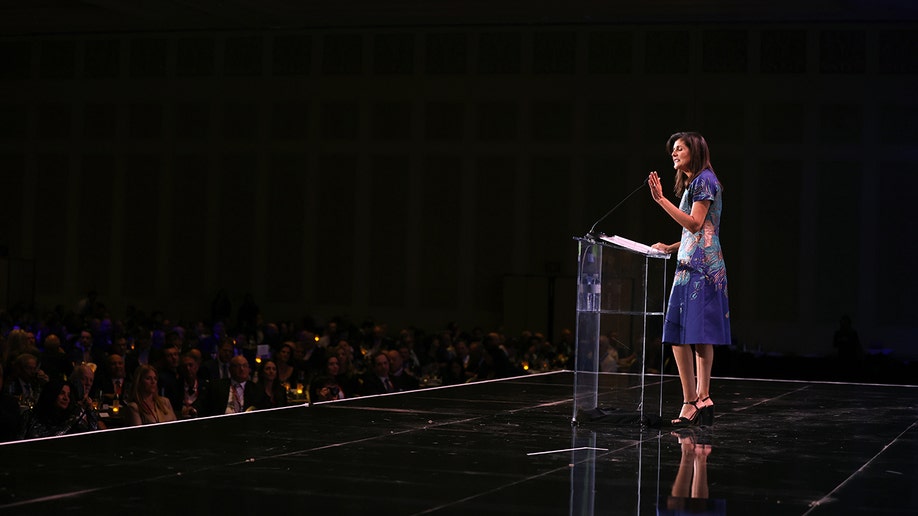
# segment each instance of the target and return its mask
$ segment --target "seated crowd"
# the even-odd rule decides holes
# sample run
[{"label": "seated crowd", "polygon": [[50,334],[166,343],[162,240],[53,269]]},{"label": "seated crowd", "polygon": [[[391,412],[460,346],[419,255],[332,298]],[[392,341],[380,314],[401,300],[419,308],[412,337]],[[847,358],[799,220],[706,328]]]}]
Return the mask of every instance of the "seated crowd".
[{"label": "seated crowd", "polygon": [[566,331],[557,346],[540,335],[527,332],[513,339],[476,329],[466,333],[453,324],[430,335],[412,327],[390,337],[384,324],[369,322],[356,326],[336,317],[320,328],[307,317],[300,323],[263,323],[260,316],[243,318],[242,310],[233,325],[229,317],[216,318],[216,323],[172,323],[159,312],[148,318],[133,310],[125,320],[112,320],[102,308],[80,314],[55,312],[36,322],[30,317],[15,318],[0,312],[0,386],[0,442],[70,434],[118,426],[139,425],[273,408],[294,404],[313,403],[514,376],[571,367],[570,332]]}]

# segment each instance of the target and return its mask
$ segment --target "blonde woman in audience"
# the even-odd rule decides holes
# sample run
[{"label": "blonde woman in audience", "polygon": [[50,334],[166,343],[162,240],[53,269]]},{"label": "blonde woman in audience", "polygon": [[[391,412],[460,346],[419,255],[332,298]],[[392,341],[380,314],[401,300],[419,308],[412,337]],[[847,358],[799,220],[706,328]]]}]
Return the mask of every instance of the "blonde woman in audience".
[{"label": "blonde woman in audience", "polygon": [[148,365],[140,365],[136,371],[132,387],[130,401],[126,406],[126,424],[132,426],[173,421],[177,419],[169,399],[158,394],[158,376],[155,368]]}]

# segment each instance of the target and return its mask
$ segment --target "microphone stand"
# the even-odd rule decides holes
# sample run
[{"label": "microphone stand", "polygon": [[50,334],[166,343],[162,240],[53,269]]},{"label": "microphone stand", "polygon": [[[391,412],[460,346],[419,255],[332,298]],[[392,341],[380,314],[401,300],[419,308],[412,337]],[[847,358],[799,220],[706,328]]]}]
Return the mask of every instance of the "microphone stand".
[{"label": "microphone stand", "polygon": [[[636,188],[605,214],[601,217],[592,225],[590,229],[584,237],[595,240],[598,234],[594,233],[596,226],[610,215],[626,201],[638,191],[647,183],[646,179],[640,183],[640,185]],[[600,232],[600,235],[604,235],[604,234]]]}]

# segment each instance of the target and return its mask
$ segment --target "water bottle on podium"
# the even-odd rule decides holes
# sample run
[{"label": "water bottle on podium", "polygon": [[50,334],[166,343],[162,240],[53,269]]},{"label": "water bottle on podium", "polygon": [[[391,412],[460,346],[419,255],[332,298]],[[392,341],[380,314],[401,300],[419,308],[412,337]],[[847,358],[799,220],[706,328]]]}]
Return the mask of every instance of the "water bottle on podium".
[{"label": "water bottle on podium", "polygon": [[581,277],[582,284],[581,285],[580,307],[581,311],[595,312],[601,309],[600,303],[601,297],[601,280],[599,272],[599,264],[592,249],[586,249]]}]

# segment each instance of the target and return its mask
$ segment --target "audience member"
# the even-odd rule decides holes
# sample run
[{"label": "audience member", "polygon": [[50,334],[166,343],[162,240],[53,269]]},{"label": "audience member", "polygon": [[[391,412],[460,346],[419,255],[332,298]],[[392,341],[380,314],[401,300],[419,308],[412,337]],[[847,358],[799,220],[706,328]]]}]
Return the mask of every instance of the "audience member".
[{"label": "audience member", "polygon": [[108,353],[109,356],[116,354],[122,357],[122,360],[126,360],[128,352],[128,341],[126,337],[122,334],[114,335]]},{"label": "audience member", "polygon": [[125,413],[126,425],[135,426],[172,421],[177,419],[169,399],[158,394],[158,379],[155,367],[148,365],[142,365],[137,368],[133,381],[133,387],[130,397],[131,401],[125,406]]},{"label": "audience member", "polygon": [[[353,359],[353,355],[354,351],[347,340],[340,340],[336,345],[326,350],[326,357],[334,356],[338,358],[338,371],[335,376],[336,381],[348,396],[354,396],[359,395],[361,375],[360,371],[354,366]],[[326,373],[327,375],[328,360],[326,363]]]},{"label": "audience member", "polygon": [[293,342],[287,341],[282,344],[275,354],[274,361],[277,371],[277,380],[282,384],[289,386],[293,385],[300,379],[298,368],[292,363],[295,346]]},{"label": "audience member", "polygon": [[277,365],[274,361],[269,359],[262,362],[259,367],[257,384],[262,390],[262,398],[255,408],[262,409],[282,407],[287,405],[287,390],[278,378],[278,370]]},{"label": "audience member", "polygon": [[238,355],[230,359],[230,378],[218,378],[212,382],[207,401],[205,405],[207,415],[230,414],[252,410],[261,403],[262,391],[259,387],[249,380],[250,370],[249,364],[245,357]]},{"label": "audience member", "polygon": [[392,341],[386,334],[386,327],[382,324],[374,324],[370,334],[366,336],[365,340],[361,346],[366,356],[373,356],[379,351],[383,351],[388,350],[391,346]]},{"label": "audience member", "polygon": [[7,336],[5,340],[0,339],[0,345],[2,345],[2,364],[7,367],[11,367],[18,357],[23,354],[29,354],[36,357],[39,355],[39,351],[35,345],[35,338],[32,333],[15,327]]},{"label": "audience member", "polygon": [[326,325],[322,335],[318,340],[318,346],[323,349],[325,349],[336,344],[339,340],[338,329],[338,320],[331,320]]},{"label": "audience member", "polygon": [[470,364],[471,358],[469,346],[467,338],[463,337],[454,340],[454,356],[462,363],[463,371],[467,379],[473,377],[474,373],[469,374],[468,369]]},{"label": "audience member", "polygon": [[[0,393],[0,442],[6,442],[15,440],[19,438],[22,424],[21,409],[17,399],[4,391]],[[0,364],[0,385],[3,385],[3,368]]]},{"label": "audience member", "polygon": [[50,378],[39,367],[38,361],[36,356],[28,353],[23,353],[16,357],[13,363],[13,369],[12,374],[4,388],[7,393],[13,396],[29,400],[33,400],[37,399],[43,386]]},{"label": "audience member", "polygon": [[70,380],[71,391],[70,396],[72,404],[77,405],[82,413],[82,419],[81,426],[86,429],[93,430],[101,428],[104,429],[105,425],[101,422],[97,408],[92,399],[92,392],[91,388],[94,383],[96,365],[93,363],[84,363],[74,367]]},{"label": "audience member", "polygon": [[111,401],[117,398],[121,404],[126,401],[127,395],[131,387],[130,381],[127,380],[125,362],[121,355],[117,354],[110,354],[106,359],[105,366],[95,378],[91,393],[94,394],[98,393],[102,395],[103,400]]},{"label": "audience member", "polygon": [[199,349],[192,347],[185,352],[183,356],[188,356],[192,358],[196,363],[196,374],[199,379],[206,380],[210,381],[210,376],[208,372],[203,365],[203,355]]},{"label": "audience member", "polygon": [[183,404],[182,379],[179,369],[180,361],[180,348],[173,342],[167,342],[162,351],[158,366],[156,367],[159,390],[159,394],[169,399],[175,413],[180,413]]},{"label": "audience member", "polygon": [[441,381],[442,385],[453,385],[465,383],[468,379],[466,375],[462,361],[459,358],[455,357],[450,359],[442,370]]},{"label": "audience member", "polygon": [[141,365],[151,365],[152,339],[152,332],[148,329],[144,327],[140,327],[135,330],[133,341],[133,347],[125,357],[126,373],[128,377],[133,378],[136,371]]},{"label": "audience member", "polygon": [[421,367],[420,360],[414,346],[410,346],[406,343],[402,343],[397,348],[401,358],[402,367],[410,374],[416,377],[421,375]]},{"label": "audience member", "polygon": [[310,386],[310,398],[313,402],[345,399],[347,395],[340,379],[341,377],[340,373],[339,360],[337,353],[328,353],[326,360],[326,367],[323,373],[318,376]]},{"label": "audience member", "polygon": [[95,372],[96,364],[92,363],[84,363],[75,366],[70,377],[71,383],[78,383],[80,387],[79,392],[71,391],[71,397],[73,402],[89,402],[91,405],[92,389],[95,379]]},{"label": "audience member", "polygon": [[389,371],[390,369],[390,362],[388,356],[385,351],[380,351],[371,356],[371,370],[366,373],[363,377],[363,381],[361,390],[361,394],[366,395],[384,394],[396,392],[399,390],[398,386],[391,380]]},{"label": "audience member", "polygon": [[[215,359],[219,349],[227,339],[231,339],[228,334],[223,319],[214,319],[214,323],[210,334],[202,333],[200,336],[200,348],[203,354]],[[212,370],[212,379],[214,373]]]},{"label": "audience member", "polygon": [[301,350],[301,354],[297,355],[296,367],[304,373],[303,377],[309,377],[319,372],[324,368],[325,362],[324,358],[325,354],[325,350],[319,346],[315,334],[307,330],[303,330],[298,333],[296,345]]},{"label": "audience member", "polygon": [[201,377],[199,374],[200,364],[200,353],[193,349],[186,353],[181,360],[180,370],[182,379],[181,383],[182,397],[182,404],[178,415],[182,418],[193,418],[198,416],[202,411],[202,406],[206,399],[209,388],[209,380]]},{"label": "audience member", "polygon": [[421,370],[419,374],[434,377],[444,377],[444,370],[449,362],[455,357],[451,339],[448,332],[440,332],[427,338],[424,342],[425,348],[419,357],[421,364]]},{"label": "audience member", "polygon": [[90,331],[86,330],[82,330],[69,355],[70,359],[74,366],[87,363],[99,363],[98,356],[102,351],[94,348],[94,338]]},{"label": "audience member", "polygon": [[73,365],[66,353],[62,348],[60,339],[57,335],[53,333],[44,338],[43,350],[39,356],[40,358],[41,369],[48,375],[49,379],[65,379],[71,374]]},{"label": "audience member", "polygon": [[230,361],[235,355],[235,344],[233,339],[225,336],[216,349],[216,358],[205,362],[204,365],[210,375],[210,380],[223,379],[230,379]]},{"label": "audience member", "polygon": [[27,414],[22,435],[25,439],[55,436],[85,432],[94,429],[86,425],[86,416],[83,405],[73,403],[71,397],[73,386],[69,383],[59,380],[50,380],[42,391],[33,409]]},{"label": "audience member", "polygon": [[398,390],[403,391],[418,389],[420,386],[420,380],[404,368],[404,364],[402,354],[397,350],[393,349],[386,352],[389,362],[389,377]]}]

